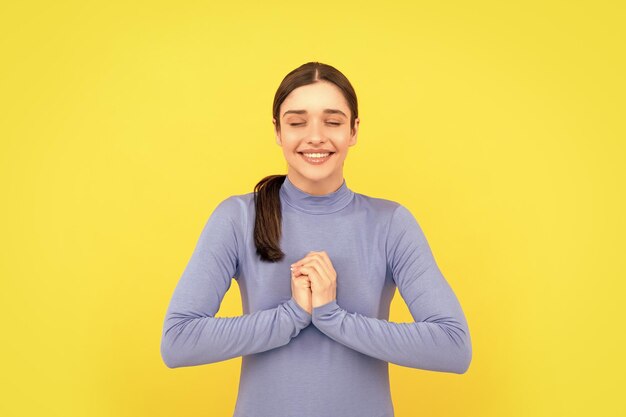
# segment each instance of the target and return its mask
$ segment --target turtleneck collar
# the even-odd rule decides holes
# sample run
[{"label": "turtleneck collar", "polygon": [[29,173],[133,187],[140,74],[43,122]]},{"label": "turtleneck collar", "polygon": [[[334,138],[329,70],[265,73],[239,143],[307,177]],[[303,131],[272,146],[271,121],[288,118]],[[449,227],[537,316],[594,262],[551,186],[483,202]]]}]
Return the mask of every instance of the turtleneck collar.
[{"label": "turtleneck collar", "polygon": [[310,194],[298,188],[289,180],[287,175],[280,189],[280,194],[286,204],[300,211],[311,214],[329,214],[340,210],[347,206],[352,200],[354,196],[354,192],[348,188],[345,178],[339,189],[333,192],[321,195]]}]

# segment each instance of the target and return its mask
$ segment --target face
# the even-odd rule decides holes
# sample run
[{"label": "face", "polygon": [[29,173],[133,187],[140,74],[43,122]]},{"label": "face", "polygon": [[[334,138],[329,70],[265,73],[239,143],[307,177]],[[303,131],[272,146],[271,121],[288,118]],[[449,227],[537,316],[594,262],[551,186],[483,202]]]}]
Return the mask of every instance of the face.
[{"label": "face", "polygon": [[274,120],[276,139],[277,144],[282,147],[283,153],[288,164],[288,177],[303,189],[313,189],[320,190],[339,187],[343,181],[343,164],[348,152],[348,148],[356,144],[359,119],[355,119],[355,128],[351,130],[350,121],[351,114],[347,103],[340,89],[332,83],[325,81],[321,81],[308,85],[298,87],[289,94],[280,106],[280,133],[276,128],[276,121]]}]

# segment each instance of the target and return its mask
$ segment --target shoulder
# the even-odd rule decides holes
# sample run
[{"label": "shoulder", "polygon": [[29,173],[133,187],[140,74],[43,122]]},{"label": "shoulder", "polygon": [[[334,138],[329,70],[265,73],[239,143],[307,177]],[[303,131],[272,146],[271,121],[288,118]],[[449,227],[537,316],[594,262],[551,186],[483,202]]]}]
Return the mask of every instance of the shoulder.
[{"label": "shoulder", "polygon": [[231,195],[219,201],[209,216],[209,222],[213,222],[230,223],[233,229],[238,233],[240,233],[247,229],[250,215],[250,208],[254,205],[252,193],[248,193],[244,194],[239,194]]},{"label": "shoulder", "polygon": [[355,193],[355,205],[357,209],[370,213],[376,216],[379,221],[385,222],[388,226],[397,216],[396,212],[401,211],[400,215],[406,215],[406,213],[410,213],[408,209],[400,202],[384,198],[370,196],[360,193]]},{"label": "shoulder", "polygon": [[419,235],[423,233],[420,225],[417,219],[408,207],[401,202],[383,198],[379,198],[366,195],[359,193],[355,193],[356,203],[358,208],[375,216],[372,220],[378,223],[383,223],[387,231],[386,235],[387,239],[395,240],[402,236],[408,231],[415,232]]},{"label": "shoulder", "polygon": [[394,251],[401,247],[421,242],[425,239],[423,232],[416,218],[407,206],[401,202],[383,198],[379,198],[357,193],[355,193],[355,201],[357,213],[365,213],[366,221],[368,225],[377,225],[382,228],[381,235],[385,243],[386,250]]},{"label": "shoulder", "polygon": [[218,203],[213,212],[224,216],[229,216],[233,218],[240,218],[248,211],[250,207],[254,205],[253,196],[253,192],[249,193],[232,195],[225,198],[218,202]]},{"label": "shoulder", "polygon": [[235,221],[240,221],[254,213],[254,195],[253,191],[248,193],[238,194],[231,195],[219,201],[214,210],[218,215],[231,217],[230,218]]},{"label": "shoulder", "polygon": [[246,241],[245,231],[247,230],[250,223],[248,210],[249,198],[248,194],[236,194],[224,198],[218,201],[208,218],[205,225],[202,235],[211,240],[217,242],[225,247],[237,248],[237,253],[241,253],[242,248]]}]

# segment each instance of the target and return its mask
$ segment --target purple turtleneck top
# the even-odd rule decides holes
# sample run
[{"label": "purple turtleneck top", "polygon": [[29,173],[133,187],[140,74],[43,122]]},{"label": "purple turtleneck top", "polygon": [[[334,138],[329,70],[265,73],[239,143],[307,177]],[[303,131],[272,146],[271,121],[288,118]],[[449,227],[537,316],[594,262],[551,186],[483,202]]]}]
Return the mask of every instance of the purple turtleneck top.
[{"label": "purple turtleneck top", "polygon": [[[280,246],[285,255],[282,261],[271,263],[259,260],[253,238],[255,211],[253,192],[229,197],[219,203],[204,226],[191,257],[175,288],[165,316],[161,344],[163,362],[170,368],[204,365],[242,356],[239,390],[233,417],[394,417],[394,411],[389,382],[388,363],[418,369],[463,374],[468,369],[472,356],[471,341],[467,322],[458,299],[438,267],[421,227],[409,210],[399,203],[353,192],[344,181],[338,190],[324,195],[313,195],[300,190],[286,176],[279,193],[282,213],[282,234]],[[290,265],[310,251],[326,251],[336,272],[336,300],[314,308],[312,316],[292,298]],[[216,317],[222,300],[231,284],[231,279],[236,279],[241,292],[243,315],[232,317]],[[389,308],[397,287],[414,320],[410,322],[389,322]]]}]

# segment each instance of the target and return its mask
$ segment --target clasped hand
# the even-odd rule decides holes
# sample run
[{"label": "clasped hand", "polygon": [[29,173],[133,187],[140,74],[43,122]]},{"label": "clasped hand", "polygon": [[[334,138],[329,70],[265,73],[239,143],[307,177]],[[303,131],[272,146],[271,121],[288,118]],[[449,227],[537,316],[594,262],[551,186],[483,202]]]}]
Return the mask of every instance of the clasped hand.
[{"label": "clasped hand", "polygon": [[291,280],[292,294],[297,303],[310,314],[312,314],[312,308],[320,306],[336,299],[336,273],[330,259],[325,251],[311,251],[304,257],[291,265]]}]

